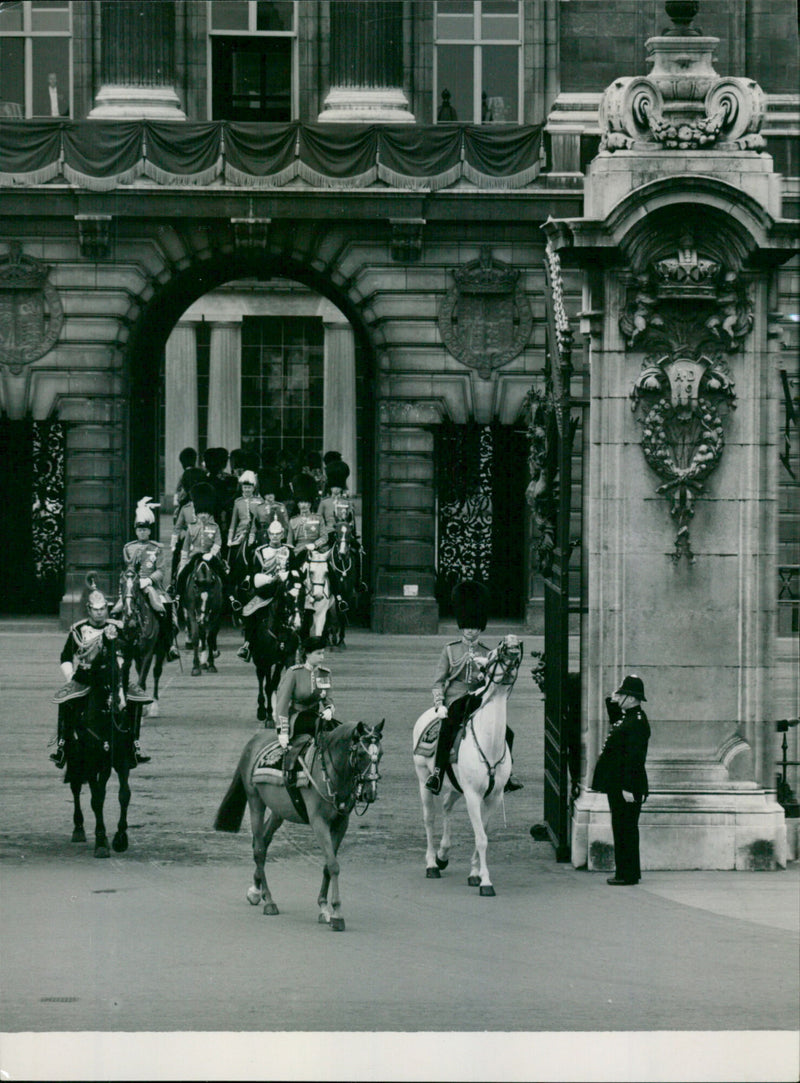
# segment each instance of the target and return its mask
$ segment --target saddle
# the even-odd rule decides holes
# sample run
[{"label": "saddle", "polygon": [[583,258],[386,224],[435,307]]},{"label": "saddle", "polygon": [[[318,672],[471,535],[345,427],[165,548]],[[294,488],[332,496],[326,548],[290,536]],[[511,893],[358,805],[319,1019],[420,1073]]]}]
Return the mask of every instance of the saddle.
[{"label": "saddle", "polygon": [[53,702],[60,705],[69,701],[82,698],[88,695],[90,688],[89,684],[82,684],[77,682],[73,679],[68,682],[59,689],[53,696]]},{"label": "saddle", "polygon": [[289,747],[284,751],[275,737],[271,739],[258,754],[254,763],[252,779],[254,784],[281,785],[285,787],[298,814],[304,823],[308,823],[308,816],[300,789],[308,788],[309,782],[305,774],[297,772],[298,760],[301,755],[308,763],[311,757],[307,754],[310,749],[312,757],[315,750],[313,739],[310,735],[303,734],[293,739]]},{"label": "saddle", "polygon": [[242,609],[242,616],[245,617],[249,616],[261,608],[270,604],[273,599],[271,598],[263,598],[257,595],[256,595],[246,603]]}]

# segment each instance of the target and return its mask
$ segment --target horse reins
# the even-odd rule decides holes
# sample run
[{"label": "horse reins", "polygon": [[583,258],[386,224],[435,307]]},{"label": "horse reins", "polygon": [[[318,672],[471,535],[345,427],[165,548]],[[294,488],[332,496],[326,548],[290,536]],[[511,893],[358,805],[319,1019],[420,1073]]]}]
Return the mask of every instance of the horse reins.
[{"label": "horse reins", "polygon": [[[486,767],[489,777],[489,784],[485,796],[489,795],[494,787],[496,770],[506,757],[506,751],[505,738],[502,756],[492,765],[489,761],[479,743],[474,727],[474,711],[468,722],[468,727],[480,757]],[[504,679],[510,670],[513,659],[506,660],[503,651],[499,650],[487,675],[486,687],[493,683],[493,678],[498,666],[502,668],[502,675]],[[518,656],[515,661],[517,670],[521,660],[521,652],[514,651]]]},{"label": "horse reins", "polygon": [[321,798],[334,805],[339,813],[349,814],[355,809],[357,815],[363,815],[371,802],[365,800],[360,812],[356,807],[365,783],[379,781],[380,775],[377,769],[377,764],[380,757],[372,752],[372,747],[377,747],[377,743],[373,741],[368,746],[361,737],[355,745],[351,744],[348,756],[348,764],[355,768],[359,749],[366,753],[369,759],[364,771],[356,777],[352,792],[345,803],[331,784],[331,777],[335,772],[331,763],[328,768],[325,761],[329,743],[320,743],[318,747],[323,778],[328,793],[324,794],[312,776],[310,769],[301,755],[298,756],[298,761],[303,768],[309,781]]}]

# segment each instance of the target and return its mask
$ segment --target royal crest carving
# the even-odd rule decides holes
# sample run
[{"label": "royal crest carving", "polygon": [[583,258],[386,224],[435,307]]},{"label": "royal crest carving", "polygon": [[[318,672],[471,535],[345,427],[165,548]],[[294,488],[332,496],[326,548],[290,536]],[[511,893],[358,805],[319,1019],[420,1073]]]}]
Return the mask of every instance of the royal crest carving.
[{"label": "royal crest carving", "polygon": [[509,265],[494,259],[488,248],[483,248],[480,257],[453,272],[455,287],[448,292],[440,308],[438,323],[445,346],[454,357],[468,367],[476,369],[481,378],[488,379],[492,371],[508,363],[523,350],[530,336],[532,325],[532,315],[528,301],[519,284],[520,272]]},{"label": "royal crest carving", "polygon": [[7,259],[0,261],[0,365],[7,365],[13,374],[19,374],[24,366],[44,356],[57,342],[64,320],[63,309],[57,291],[48,281],[49,268],[35,259],[23,255],[19,242],[11,242]]}]

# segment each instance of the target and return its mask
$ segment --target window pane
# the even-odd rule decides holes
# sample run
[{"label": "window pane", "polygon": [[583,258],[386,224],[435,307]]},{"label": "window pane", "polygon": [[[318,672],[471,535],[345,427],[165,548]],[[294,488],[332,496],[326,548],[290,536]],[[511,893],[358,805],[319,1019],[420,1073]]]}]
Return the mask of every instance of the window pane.
[{"label": "window pane", "polygon": [[474,36],[474,4],[468,0],[451,0],[447,2],[440,0],[437,7],[436,35],[438,39],[450,40],[457,39],[465,39],[472,40]]},{"label": "window pane", "polygon": [[293,31],[294,4],[290,2],[264,2],[258,0],[257,4],[256,27],[257,31]]},{"label": "window pane", "polygon": [[482,123],[519,123],[518,108],[519,86],[518,75],[519,51],[518,47],[502,46],[484,46],[482,50],[483,58],[483,78]]},{"label": "window pane", "polygon": [[[473,45],[437,47],[438,88],[440,101],[437,107],[437,120],[455,120],[469,123],[473,121]],[[443,116],[441,107],[443,90],[449,90],[451,109],[455,115]]]},{"label": "window pane", "polygon": [[[21,0],[15,3],[0,4],[0,31],[23,30],[23,6]],[[2,72],[0,72],[0,78],[2,78]]]},{"label": "window pane", "polygon": [[211,25],[214,30],[228,29],[233,30],[248,30],[248,0],[212,0],[211,11]]},{"label": "window pane", "polygon": [[32,43],[33,100],[33,116],[69,116],[70,110],[69,79],[69,38],[33,38]]},{"label": "window pane", "polygon": [[32,4],[31,27],[33,31],[69,31],[69,4],[67,0],[35,0]]},{"label": "window pane", "polygon": [[285,122],[291,119],[291,39],[263,37],[213,38],[213,119],[265,121]]},{"label": "window pane", "polygon": [[488,16],[483,13],[481,21],[481,38],[519,41],[519,19],[517,15],[509,16]]},{"label": "window pane", "polygon": [[24,43],[22,38],[0,38],[0,102],[3,106],[2,115],[20,118],[24,117]]}]

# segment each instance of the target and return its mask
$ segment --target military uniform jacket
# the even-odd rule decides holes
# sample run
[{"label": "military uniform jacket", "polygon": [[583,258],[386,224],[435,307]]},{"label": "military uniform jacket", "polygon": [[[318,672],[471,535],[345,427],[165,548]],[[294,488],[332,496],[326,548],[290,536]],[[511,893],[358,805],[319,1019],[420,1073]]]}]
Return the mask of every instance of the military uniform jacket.
[{"label": "military uniform jacket", "polygon": [[266,543],[268,539],[268,525],[276,519],[281,522],[284,528],[287,545],[292,545],[292,534],[289,515],[285,504],[272,500],[261,500],[259,505],[253,509],[253,526],[255,533],[255,539],[258,544]]},{"label": "military uniform jacket", "polygon": [[645,765],[650,729],[647,716],[640,706],[626,710],[621,721],[612,727],[609,732],[594,771],[591,789],[605,793],[620,793],[624,790],[633,794],[636,799],[644,799],[649,792]]},{"label": "military uniform jacket", "polygon": [[480,640],[468,645],[462,638],[449,643],[443,648],[437,666],[432,692],[435,706],[443,705],[448,706],[458,698],[479,688],[484,682],[485,661],[492,649]]},{"label": "military uniform jacket", "polygon": [[219,553],[221,546],[221,534],[219,526],[210,514],[202,513],[196,517],[194,522],[188,525],[183,544],[183,554],[187,559],[197,553],[203,554],[210,553],[215,556]]},{"label": "military uniform jacket", "polygon": [[257,509],[263,502],[260,497],[255,496],[248,498],[241,496],[234,502],[228,536],[228,546],[238,545],[246,535],[251,533],[251,522]]},{"label": "military uniform jacket", "polygon": [[117,636],[122,627],[122,623],[109,617],[103,627],[96,627],[86,618],[72,625],[61,653],[60,662],[70,661],[75,668],[74,679],[83,684],[96,683],[93,678],[97,673],[97,668],[94,664],[103,654],[105,649]]},{"label": "military uniform jacket", "polygon": [[318,507],[317,512],[322,518],[326,528],[330,529],[334,527],[337,521],[335,510],[336,505],[342,506],[346,505],[347,511],[339,521],[344,521],[349,523],[355,527],[355,518],[350,500],[345,494],[339,494],[338,496],[330,495],[323,498]]},{"label": "military uniform jacket", "polygon": [[280,725],[289,722],[289,735],[291,736],[296,715],[301,711],[316,706],[326,695],[327,689],[321,689],[318,685],[316,672],[306,664],[297,664],[285,671],[276,694],[276,714]]},{"label": "military uniform jacket", "polygon": [[180,508],[175,521],[173,531],[174,544],[176,545],[182,541],[190,523],[193,523],[198,519],[192,501],[189,501]]},{"label": "military uniform jacket", "polygon": [[318,541],[323,538],[327,539],[327,531],[320,514],[311,512],[306,515],[299,515],[291,520],[290,527],[292,531],[293,543],[296,551],[300,548],[304,548],[309,542]]},{"label": "military uniform jacket", "polygon": [[132,569],[138,576],[150,578],[155,586],[163,588],[165,553],[163,547],[160,543],[149,540],[145,542],[135,540],[126,544],[123,549],[123,559],[126,569]]}]

